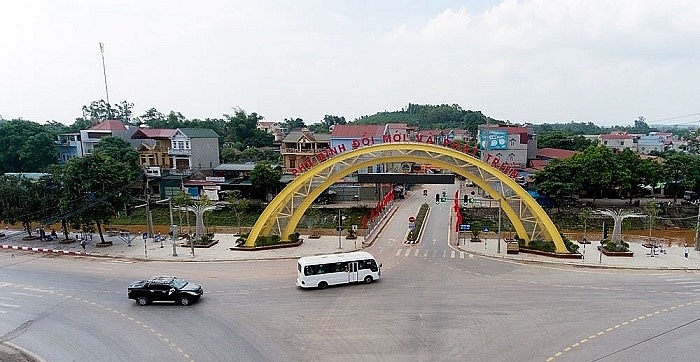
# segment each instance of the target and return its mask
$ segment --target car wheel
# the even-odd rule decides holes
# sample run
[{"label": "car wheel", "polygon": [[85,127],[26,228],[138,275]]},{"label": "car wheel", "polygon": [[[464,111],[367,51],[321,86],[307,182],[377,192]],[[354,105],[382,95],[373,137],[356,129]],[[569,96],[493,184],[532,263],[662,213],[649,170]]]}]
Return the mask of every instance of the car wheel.
[{"label": "car wheel", "polygon": [[138,299],[137,297],[137,302],[140,306],[144,306],[149,304],[149,302],[148,298],[144,297],[139,297]]},{"label": "car wheel", "polygon": [[328,286],[327,282],[323,281],[318,284],[318,289],[324,289]]},{"label": "car wheel", "polygon": [[364,283],[369,284],[373,282],[373,277],[371,276],[366,276],[364,279]]},{"label": "car wheel", "polygon": [[179,300],[180,305],[185,306],[187,306],[191,304],[191,302],[189,298],[187,297],[181,297]]}]

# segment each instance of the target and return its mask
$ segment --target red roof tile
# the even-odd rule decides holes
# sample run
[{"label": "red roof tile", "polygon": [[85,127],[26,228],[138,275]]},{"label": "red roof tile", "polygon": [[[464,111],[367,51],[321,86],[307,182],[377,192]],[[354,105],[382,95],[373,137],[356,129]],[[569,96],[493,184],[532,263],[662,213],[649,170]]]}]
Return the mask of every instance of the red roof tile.
[{"label": "red roof tile", "polygon": [[127,130],[127,128],[121,121],[117,120],[106,120],[90,128],[90,130]]},{"label": "red roof tile", "polygon": [[133,139],[170,139],[176,133],[176,129],[156,129],[144,128],[140,128],[130,137]]},{"label": "red roof tile", "polygon": [[542,148],[537,150],[537,158],[560,159],[565,159],[572,156],[578,152],[563,149],[549,148]]},{"label": "red roof tile", "polygon": [[384,126],[380,125],[347,125],[335,125],[331,134],[332,138],[346,138],[353,137],[357,138],[364,137],[379,138],[383,136]]}]

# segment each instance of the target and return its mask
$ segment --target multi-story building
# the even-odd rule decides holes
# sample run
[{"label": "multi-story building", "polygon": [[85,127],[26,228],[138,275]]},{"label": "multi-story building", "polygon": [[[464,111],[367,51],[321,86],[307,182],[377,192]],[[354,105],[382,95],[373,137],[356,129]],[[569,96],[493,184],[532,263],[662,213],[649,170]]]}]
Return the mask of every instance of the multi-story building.
[{"label": "multi-story building", "polygon": [[307,167],[306,165],[311,165],[316,163],[315,158],[317,154],[321,152],[330,151],[330,134],[316,134],[306,129],[303,130],[290,132],[282,141],[281,148],[281,152],[283,160],[283,173],[294,174],[299,171],[304,171]]},{"label": "multi-story building", "polygon": [[76,157],[82,157],[93,153],[95,145],[99,142],[101,138],[109,136],[124,138],[128,139],[134,131],[125,126],[121,121],[115,120],[107,120],[96,125],[88,129],[73,133],[67,133],[58,135],[58,139],[57,143],[59,152],[59,157],[58,164],[65,164],[69,159]]},{"label": "multi-story building", "polygon": [[179,129],[155,129],[141,128],[134,133],[131,138],[141,140],[140,145],[136,148],[139,152],[141,165],[145,168],[156,167],[173,173],[190,174],[195,171],[210,171],[220,164],[218,136],[212,129],[185,128]]},{"label": "multi-story building", "polygon": [[536,158],[537,152],[537,137],[529,126],[522,126],[503,124],[496,125],[482,124],[478,130],[479,147],[481,151],[481,161],[490,161],[497,157],[501,163],[507,163],[513,167],[524,168],[528,166],[528,161]]},{"label": "multi-story building", "polygon": [[610,149],[615,150],[621,151],[625,149],[631,149],[636,152],[638,149],[638,141],[641,135],[632,134],[625,132],[616,131],[608,134],[602,134],[598,136],[598,144],[603,145]]}]

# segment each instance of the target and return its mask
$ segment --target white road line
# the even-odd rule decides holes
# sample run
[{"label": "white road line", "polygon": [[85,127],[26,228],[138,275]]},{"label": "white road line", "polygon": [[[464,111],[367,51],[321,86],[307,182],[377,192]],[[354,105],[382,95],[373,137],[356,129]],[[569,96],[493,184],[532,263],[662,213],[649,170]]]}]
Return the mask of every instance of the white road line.
[{"label": "white road line", "polygon": [[459,253],[459,258],[464,259],[465,257],[465,253],[461,251]]},{"label": "white road line", "polygon": [[407,257],[410,255],[411,249],[407,249],[404,256]]},{"label": "white road line", "polygon": [[402,250],[403,249],[398,249],[395,256],[399,256],[401,254]]},{"label": "white road line", "polygon": [[417,257],[419,254],[420,249],[416,249],[414,255],[415,256]]},{"label": "white road line", "polygon": [[455,258],[456,253],[455,252],[453,249],[451,252],[451,258]]},{"label": "white road line", "polygon": [[32,294],[16,292],[11,292],[11,294],[16,295],[26,296],[42,298],[44,296],[42,295]]},{"label": "white road line", "polygon": [[0,307],[7,307],[14,308],[18,308],[21,306],[19,305],[15,305],[0,303]]}]

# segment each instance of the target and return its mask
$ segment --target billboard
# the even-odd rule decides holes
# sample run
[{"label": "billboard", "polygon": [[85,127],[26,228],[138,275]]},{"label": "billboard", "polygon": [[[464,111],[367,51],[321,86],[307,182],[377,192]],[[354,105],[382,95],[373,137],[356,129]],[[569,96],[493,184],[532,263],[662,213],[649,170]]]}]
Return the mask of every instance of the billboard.
[{"label": "billboard", "polygon": [[483,150],[504,150],[508,148],[508,135],[507,131],[499,130],[482,130],[479,132],[480,144],[480,148]]}]

